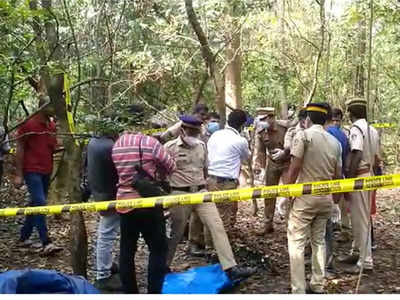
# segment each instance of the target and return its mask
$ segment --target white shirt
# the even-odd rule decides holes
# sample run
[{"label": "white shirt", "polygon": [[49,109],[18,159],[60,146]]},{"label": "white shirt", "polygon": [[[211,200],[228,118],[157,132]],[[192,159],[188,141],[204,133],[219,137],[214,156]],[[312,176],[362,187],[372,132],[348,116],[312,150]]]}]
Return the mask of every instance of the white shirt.
[{"label": "white shirt", "polygon": [[[362,158],[360,162],[359,169],[368,169],[374,165],[375,157],[379,152],[379,137],[378,133],[374,127],[368,125],[365,119],[360,119],[354,122],[350,130],[350,137],[349,142],[351,151],[356,150],[362,151]],[[368,126],[370,131],[368,133]]]},{"label": "white shirt", "polygon": [[207,144],[209,165],[208,169],[208,173],[215,176],[234,179],[238,179],[239,177],[241,162],[249,159],[250,155],[250,152],[247,140],[240,136],[239,132],[232,127],[226,126],[225,129],[217,131],[212,134]]}]

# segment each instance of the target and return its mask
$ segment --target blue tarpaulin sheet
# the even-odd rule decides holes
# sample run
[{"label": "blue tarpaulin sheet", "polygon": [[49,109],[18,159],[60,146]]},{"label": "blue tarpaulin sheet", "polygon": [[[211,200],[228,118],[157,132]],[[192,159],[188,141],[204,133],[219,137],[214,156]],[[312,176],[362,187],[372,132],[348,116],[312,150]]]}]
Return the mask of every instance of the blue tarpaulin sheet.
[{"label": "blue tarpaulin sheet", "polygon": [[51,294],[55,293],[64,294],[97,294],[100,292],[82,277],[63,274],[62,273],[50,270],[27,269],[25,270],[14,270],[5,272],[0,274],[0,293],[5,294]]},{"label": "blue tarpaulin sheet", "polygon": [[233,288],[235,283],[231,281],[222,269],[220,264],[216,264],[207,266],[192,268],[187,271],[179,273],[171,273],[166,275],[162,292],[164,294],[216,294]]}]

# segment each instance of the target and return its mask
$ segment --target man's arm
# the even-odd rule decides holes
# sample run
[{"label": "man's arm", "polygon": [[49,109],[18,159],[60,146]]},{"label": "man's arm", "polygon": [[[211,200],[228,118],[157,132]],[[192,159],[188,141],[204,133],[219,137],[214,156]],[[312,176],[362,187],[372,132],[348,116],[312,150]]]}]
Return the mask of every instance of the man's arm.
[{"label": "man's arm", "polygon": [[154,144],[153,151],[153,156],[155,160],[157,165],[162,168],[164,172],[168,175],[172,173],[176,170],[176,165],[175,160],[164,148],[159,141],[153,138],[150,139],[153,139]]},{"label": "man's arm", "polygon": [[292,155],[293,156],[292,160],[290,164],[287,178],[287,182],[283,182],[286,184],[295,184],[301,169],[303,165],[303,161],[305,148],[304,146],[305,142],[304,143],[305,138],[304,133],[303,131],[299,131],[295,136],[293,140]]},{"label": "man's arm", "polygon": [[16,175],[14,181],[15,186],[18,188],[22,186],[23,182],[23,166],[25,147],[24,138],[17,140],[16,155]]},{"label": "man's arm", "polygon": [[266,149],[264,144],[261,139],[260,134],[256,134],[255,137],[255,142],[254,149],[252,167],[253,165],[253,171],[257,172],[265,168],[266,164]]},{"label": "man's arm", "polygon": [[[343,165],[342,158],[342,152],[343,150],[340,144],[338,143],[339,148],[338,151],[337,157],[337,161],[334,174],[332,179],[342,179],[342,169]],[[338,204],[342,196],[342,193],[335,193],[337,194],[332,194],[332,198],[334,202],[334,203]]]},{"label": "man's arm", "polygon": [[162,142],[160,143],[165,143],[170,140],[177,138],[179,136],[182,122],[177,122],[177,123],[170,127],[164,132],[160,134],[159,139]]},{"label": "man's arm", "polygon": [[362,133],[358,127],[353,126],[350,130],[350,137],[349,141],[350,151],[346,159],[346,165],[345,174],[347,178],[355,178],[357,175],[357,170],[361,161],[362,157],[362,151],[364,148],[364,138]]},{"label": "man's arm", "polygon": [[292,184],[296,183],[297,178],[299,174],[303,164],[303,158],[293,157],[292,161],[291,161],[289,169],[287,182],[284,184]]},{"label": "man's arm", "polygon": [[358,150],[353,150],[348,154],[347,158],[346,167],[347,167],[346,174],[346,178],[355,178],[357,175],[357,170],[362,158],[362,151]]}]

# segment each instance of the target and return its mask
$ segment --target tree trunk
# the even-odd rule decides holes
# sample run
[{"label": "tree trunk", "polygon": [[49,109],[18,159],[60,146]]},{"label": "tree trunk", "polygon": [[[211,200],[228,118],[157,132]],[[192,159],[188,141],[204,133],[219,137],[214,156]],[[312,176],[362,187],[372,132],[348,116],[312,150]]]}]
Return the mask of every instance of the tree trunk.
[{"label": "tree trunk", "polygon": [[[41,3],[43,9],[49,13],[49,17],[46,18],[44,23],[45,33],[45,39],[43,39],[40,18],[34,17],[36,21],[31,24],[38,37],[36,44],[37,51],[43,67],[40,72],[57,119],[59,124],[59,129],[63,132],[70,132],[67,116],[66,102],[63,94],[64,88],[64,74],[60,72],[55,74],[51,72],[47,66],[47,60],[60,70],[64,70],[62,60],[65,56],[64,50],[59,43],[59,38],[52,10],[52,0],[43,0]],[[79,186],[79,177],[80,153],[79,149],[75,144],[72,135],[63,139],[64,153],[64,162],[61,166],[59,173],[58,191],[66,198],[69,197],[69,203],[75,203],[80,201]],[[75,216],[71,218],[70,231],[70,236],[74,237],[71,241],[71,254],[73,270],[75,274],[86,276],[87,256],[87,238],[85,234],[86,230],[81,214],[80,218]],[[37,0],[30,0],[30,7],[33,11],[37,10]]]},{"label": "tree trunk", "polygon": [[321,1],[317,1],[320,7],[320,23],[321,21],[320,30],[320,35],[321,39],[320,44],[317,55],[315,59],[314,68],[313,82],[311,90],[304,104],[304,106],[311,102],[315,94],[318,83],[318,76],[320,61],[324,50],[325,40],[325,0],[319,0]]},{"label": "tree trunk", "polygon": [[358,25],[358,46],[355,50],[355,59],[356,63],[355,72],[355,85],[354,92],[356,96],[361,97],[365,97],[365,70],[364,66],[366,53],[366,38],[367,40],[366,31],[366,18],[365,13],[363,8],[360,8],[360,4],[357,4],[362,11],[363,18],[361,20]]},{"label": "tree trunk", "polygon": [[280,7],[280,19],[279,17],[280,25],[280,48],[279,46],[281,52],[280,63],[281,72],[280,79],[281,82],[280,87],[281,118],[287,121],[288,117],[288,113],[287,92],[287,76],[286,74],[287,70],[285,53],[286,49],[285,30],[285,22],[286,4],[286,0],[281,0],[279,5]]},{"label": "tree trunk", "polygon": [[242,100],[242,92],[241,75],[242,63],[241,52],[240,31],[236,23],[235,18],[238,14],[238,7],[234,4],[227,9],[229,9],[230,19],[232,20],[229,32],[227,32],[227,38],[230,42],[228,44],[226,48],[226,54],[227,66],[225,70],[225,100],[229,106],[236,109],[240,109],[243,105]]},{"label": "tree trunk", "polygon": [[216,68],[216,63],[215,56],[212,52],[209,45],[207,38],[200,24],[193,8],[193,0],[185,0],[185,7],[189,22],[193,29],[200,43],[202,56],[205,62],[206,67],[210,76],[213,80],[216,96],[216,104],[218,111],[220,115],[220,125],[222,129],[225,125],[226,119],[225,96],[225,89],[223,76],[221,74]]}]

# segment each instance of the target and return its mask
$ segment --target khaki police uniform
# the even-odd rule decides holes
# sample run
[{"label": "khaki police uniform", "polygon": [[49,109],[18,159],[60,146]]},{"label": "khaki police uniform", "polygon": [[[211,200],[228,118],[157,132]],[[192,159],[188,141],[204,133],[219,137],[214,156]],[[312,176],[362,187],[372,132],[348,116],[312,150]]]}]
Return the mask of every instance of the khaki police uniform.
[{"label": "khaki police uniform", "polygon": [[[209,231],[207,227],[203,225],[200,218],[194,210],[190,218],[189,225],[189,241],[194,243],[200,246],[205,246],[209,248],[212,248],[211,236]],[[166,142],[170,140],[175,139],[179,136],[182,124],[182,120],[173,125],[168,128],[165,132],[161,133],[160,138],[161,141]],[[201,129],[200,139],[207,145],[208,137],[206,128],[202,124]]]},{"label": "khaki police uniform", "polygon": [[[278,185],[282,175],[289,165],[289,161],[273,161],[270,155],[271,150],[278,148],[280,149],[284,149],[284,141],[287,128],[286,126],[287,122],[281,122],[280,120],[276,120],[272,128],[264,129],[260,128],[256,128],[255,142],[253,158],[253,170],[265,170],[264,184],[267,186]],[[275,209],[276,198],[264,199],[265,207],[264,205],[265,225],[265,232],[272,231],[273,229],[273,221]]]},{"label": "khaki police uniform", "polygon": [[[195,211],[198,215],[202,222],[209,230],[220,262],[224,270],[228,269],[236,265],[236,262],[222,221],[215,203],[204,203],[193,205],[177,206],[170,208],[172,222],[171,237],[168,246],[167,265],[170,265],[174,257],[177,246],[183,236],[186,224],[192,212]],[[198,144],[193,147],[188,147],[182,140],[180,136],[178,138],[166,143],[165,147],[169,153],[175,157],[177,170],[168,178],[172,189],[172,195],[197,192],[205,192],[206,182],[204,175],[204,170],[207,165],[207,153],[206,146],[203,142],[199,140]]]},{"label": "khaki police uniform", "polygon": [[[297,133],[304,130],[305,129],[301,127],[300,122],[297,125],[288,129],[285,135],[284,142],[284,148],[286,149],[290,149],[291,153],[292,152],[293,140]],[[287,223],[289,215],[290,210],[293,204],[293,203],[292,199],[288,198],[290,199],[285,199],[286,202],[285,207],[286,205],[285,218],[285,223],[287,227]],[[288,175],[288,169],[285,169],[283,174],[282,175],[283,179],[284,178]]]},{"label": "khaki police uniform", "polygon": [[[307,239],[311,237],[312,257],[312,275],[310,284],[311,288],[314,292],[322,292],[323,288],[323,280],[325,272],[325,230],[327,221],[331,214],[333,202],[331,195],[314,196],[308,195],[304,195],[295,199],[293,206],[289,214],[287,237],[288,237],[288,246],[290,261],[290,268],[292,293],[305,293],[306,287],[304,260],[304,253]],[[315,181],[330,180],[334,178],[335,174],[340,174],[342,162],[341,161],[341,147],[335,138],[325,131],[321,125],[314,125],[303,131],[299,131],[296,135],[293,141],[292,156],[303,159],[303,163],[297,181],[298,183]]]},{"label": "khaki police uniform", "polygon": [[[371,202],[371,191],[350,192],[350,213],[353,237],[353,244],[352,251],[354,254],[359,253],[358,266],[361,266],[364,258],[364,269],[373,269],[373,262],[371,246],[371,237],[369,224],[370,220]],[[349,142],[351,151],[357,150],[362,151],[362,158],[357,170],[357,177],[364,177],[373,175],[371,172],[372,168],[375,163],[375,156],[379,155],[379,135],[375,128],[369,125],[365,119],[360,119],[353,123],[350,129],[350,135]]]}]

